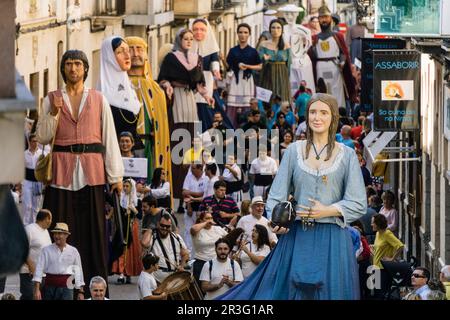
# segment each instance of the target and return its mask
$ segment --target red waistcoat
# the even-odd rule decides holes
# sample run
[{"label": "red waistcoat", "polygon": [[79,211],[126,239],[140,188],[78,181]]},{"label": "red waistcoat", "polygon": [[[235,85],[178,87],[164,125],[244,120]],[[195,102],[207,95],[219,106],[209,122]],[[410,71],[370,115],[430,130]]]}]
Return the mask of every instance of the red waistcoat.
[{"label": "red waistcoat", "polygon": [[[103,98],[101,93],[95,90],[90,89],[84,106],[77,120],[74,119],[67,105],[63,99],[63,106],[60,111],[59,120],[54,144],[64,146],[76,144],[83,144],[102,143],[102,120]],[[69,152],[53,152],[52,159],[52,169],[53,177],[52,184],[60,186],[67,187],[72,184],[72,181],[75,165],[77,155]],[[92,186],[105,184],[105,171],[103,155],[100,153],[83,153],[79,155],[81,164],[87,184]],[[50,104],[53,104],[54,96],[62,97],[62,92],[58,90],[49,93]]]}]

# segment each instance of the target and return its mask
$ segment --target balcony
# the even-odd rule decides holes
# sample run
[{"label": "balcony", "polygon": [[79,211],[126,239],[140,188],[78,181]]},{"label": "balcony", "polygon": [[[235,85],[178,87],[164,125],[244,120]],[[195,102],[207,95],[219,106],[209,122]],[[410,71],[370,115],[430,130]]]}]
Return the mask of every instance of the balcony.
[{"label": "balcony", "polygon": [[126,16],[124,20],[125,25],[136,25],[140,26],[155,25],[164,25],[174,21],[173,0],[166,0],[162,2],[149,1],[145,3],[141,1],[128,1],[127,5]]}]

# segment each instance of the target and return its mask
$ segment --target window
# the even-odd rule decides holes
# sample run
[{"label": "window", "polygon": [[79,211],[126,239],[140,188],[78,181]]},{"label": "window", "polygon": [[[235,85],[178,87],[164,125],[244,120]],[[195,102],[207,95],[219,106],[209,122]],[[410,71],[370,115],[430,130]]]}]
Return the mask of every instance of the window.
[{"label": "window", "polygon": [[29,85],[30,91],[35,98],[36,104],[36,109],[39,110],[40,110],[40,105],[39,100],[40,102],[39,96],[40,98],[39,91],[39,72],[34,73],[30,74]]}]

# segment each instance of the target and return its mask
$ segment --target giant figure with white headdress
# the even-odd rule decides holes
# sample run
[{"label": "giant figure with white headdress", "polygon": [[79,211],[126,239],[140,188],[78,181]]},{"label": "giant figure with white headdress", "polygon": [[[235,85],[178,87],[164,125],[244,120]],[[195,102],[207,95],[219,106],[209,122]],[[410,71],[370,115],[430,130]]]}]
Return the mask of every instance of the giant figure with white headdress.
[{"label": "giant figure with white headdress", "polygon": [[291,45],[291,61],[292,61],[290,73],[290,79],[292,96],[297,91],[302,80],[306,81],[307,87],[315,94],[315,87],[312,63],[307,53],[312,44],[311,32],[308,28],[296,23],[297,18],[299,14],[303,9],[293,4],[290,4],[283,7],[279,8],[288,24],[284,26],[284,40]]}]

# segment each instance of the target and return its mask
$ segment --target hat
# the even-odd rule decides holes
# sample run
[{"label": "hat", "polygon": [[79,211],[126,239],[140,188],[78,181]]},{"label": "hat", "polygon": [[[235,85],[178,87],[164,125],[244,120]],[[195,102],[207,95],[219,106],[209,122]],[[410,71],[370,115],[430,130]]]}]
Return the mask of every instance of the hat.
[{"label": "hat", "polygon": [[319,8],[318,13],[319,17],[322,16],[331,16],[331,12],[327,5],[325,4],[323,5]]},{"label": "hat", "polygon": [[293,4],[289,4],[287,5],[282,7],[278,9],[281,12],[303,12],[304,10],[303,8],[296,6],[298,5]]},{"label": "hat", "polygon": [[257,196],[253,197],[251,204],[252,205],[259,203],[263,203],[264,205],[264,201],[262,197],[263,196]]},{"label": "hat", "polygon": [[58,222],[53,230],[50,231],[53,233],[57,233],[57,232],[69,234],[70,235],[69,229],[67,224],[65,223]]}]

